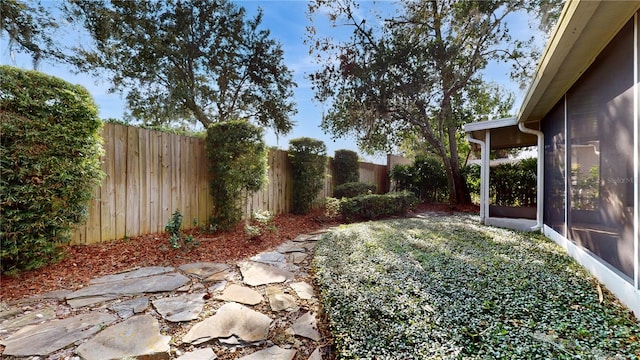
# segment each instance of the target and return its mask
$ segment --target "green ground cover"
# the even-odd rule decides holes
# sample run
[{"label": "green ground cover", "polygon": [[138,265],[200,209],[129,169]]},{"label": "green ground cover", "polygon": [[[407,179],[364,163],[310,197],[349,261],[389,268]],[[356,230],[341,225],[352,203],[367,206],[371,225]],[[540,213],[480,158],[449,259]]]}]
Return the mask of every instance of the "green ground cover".
[{"label": "green ground cover", "polygon": [[640,324],[605,290],[601,303],[597,282],[554,243],[538,234],[526,234],[479,225],[477,216],[458,216],[400,219],[347,225],[324,237],[316,249],[314,267],[321,291],[321,298],[329,319],[339,359],[434,359],[455,358],[490,359],[499,358],[524,359],[640,359]]}]

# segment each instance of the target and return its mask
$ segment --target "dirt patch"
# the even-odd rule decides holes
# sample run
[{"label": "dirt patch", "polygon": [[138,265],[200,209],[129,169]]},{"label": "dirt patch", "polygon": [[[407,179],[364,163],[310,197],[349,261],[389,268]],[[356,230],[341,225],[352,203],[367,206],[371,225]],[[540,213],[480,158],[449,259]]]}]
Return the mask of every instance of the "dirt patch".
[{"label": "dirt patch", "polygon": [[74,245],[65,247],[65,256],[61,261],[33,271],[28,271],[13,276],[1,275],[0,282],[2,290],[0,296],[1,301],[9,301],[61,289],[73,290],[86,283],[92,278],[145,266],[179,266],[187,263],[204,261],[215,262],[230,262],[252,256],[294,238],[299,234],[311,232],[326,227],[338,224],[339,220],[331,220],[324,217],[321,211],[315,211],[305,215],[297,215],[287,214],[278,216],[274,219],[275,231],[264,230],[261,236],[250,239],[246,234],[242,224],[232,231],[211,233],[199,230],[192,230],[185,233],[194,236],[200,244],[188,250],[174,249],[169,244],[168,235],[164,233],[150,234],[102,243],[87,245]]}]

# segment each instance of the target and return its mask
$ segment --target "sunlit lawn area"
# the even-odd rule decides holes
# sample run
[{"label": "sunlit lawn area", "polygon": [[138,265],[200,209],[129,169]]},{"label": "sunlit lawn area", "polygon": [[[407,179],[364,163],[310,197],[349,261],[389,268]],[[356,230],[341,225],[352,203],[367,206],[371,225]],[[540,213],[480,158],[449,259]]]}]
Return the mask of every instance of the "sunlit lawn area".
[{"label": "sunlit lawn area", "polygon": [[344,226],[324,238],[317,246],[314,266],[321,290],[321,297],[330,322],[339,359],[509,358],[514,359],[634,359],[640,356],[640,324],[604,289],[601,303],[598,283],[554,243],[538,234],[528,234],[482,226],[475,216],[460,215],[456,216],[403,219],[363,223]]}]

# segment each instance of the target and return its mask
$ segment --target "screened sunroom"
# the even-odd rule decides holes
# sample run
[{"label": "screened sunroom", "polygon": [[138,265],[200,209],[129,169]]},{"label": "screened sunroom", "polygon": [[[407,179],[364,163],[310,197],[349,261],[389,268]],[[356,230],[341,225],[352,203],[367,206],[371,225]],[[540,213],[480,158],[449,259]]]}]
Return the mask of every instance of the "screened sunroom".
[{"label": "screened sunroom", "polygon": [[[482,148],[483,165],[488,164],[488,153],[490,149],[538,144],[538,188],[536,220],[491,216],[487,193],[481,196],[482,221],[487,224],[527,230],[539,230],[562,246],[634,311],[638,318],[640,311],[639,181],[640,135],[639,93],[640,53],[639,2],[573,1],[566,3],[556,29],[541,60],[537,73],[521,107],[517,117],[469,124],[464,128],[471,142]],[[488,189],[488,165],[483,167],[483,189]]]}]

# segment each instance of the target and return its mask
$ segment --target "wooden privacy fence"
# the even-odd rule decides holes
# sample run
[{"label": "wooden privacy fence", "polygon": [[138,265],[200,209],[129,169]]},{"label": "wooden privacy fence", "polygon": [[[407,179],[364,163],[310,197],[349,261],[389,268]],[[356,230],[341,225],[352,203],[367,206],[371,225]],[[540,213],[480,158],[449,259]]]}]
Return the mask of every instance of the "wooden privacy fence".
[{"label": "wooden privacy fence", "polygon": [[183,215],[183,223],[189,228],[193,219],[206,223],[214,205],[209,195],[208,174],[204,139],[182,136],[117,124],[105,124],[103,131],[104,146],[103,170],[106,174],[101,186],[97,188],[89,209],[89,218],[85,224],[76,229],[72,243],[94,243],[143,234],[161,232],[175,210],[179,209]]},{"label": "wooden privacy fence", "polygon": [[[89,217],[86,223],[77,227],[72,238],[73,244],[88,244],[152,233],[162,232],[174,211],[179,210],[183,216],[183,228],[192,228],[196,219],[199,225],[208,223],[214,204],[209,192],[209,178],[204,139],[177,135],[117,124],[107,123],[103,130],[104,145],[103,170],[106,174],[101,186],[97,187],[89,208]],[[268,156],[268,183],[263,190],[254,194],[247,203],[245,216],[256,210],[267,210],[275,214],[290,213],[292,198],[292,174],[287,152],[280,150],[270,150]],[[360,162],[360,181],[375,183],[380,194],[388,191],[387,166]],[[328,163],[324,186],[318,197],[319,199],[333,195],[333,167],[331,158]]]}]

